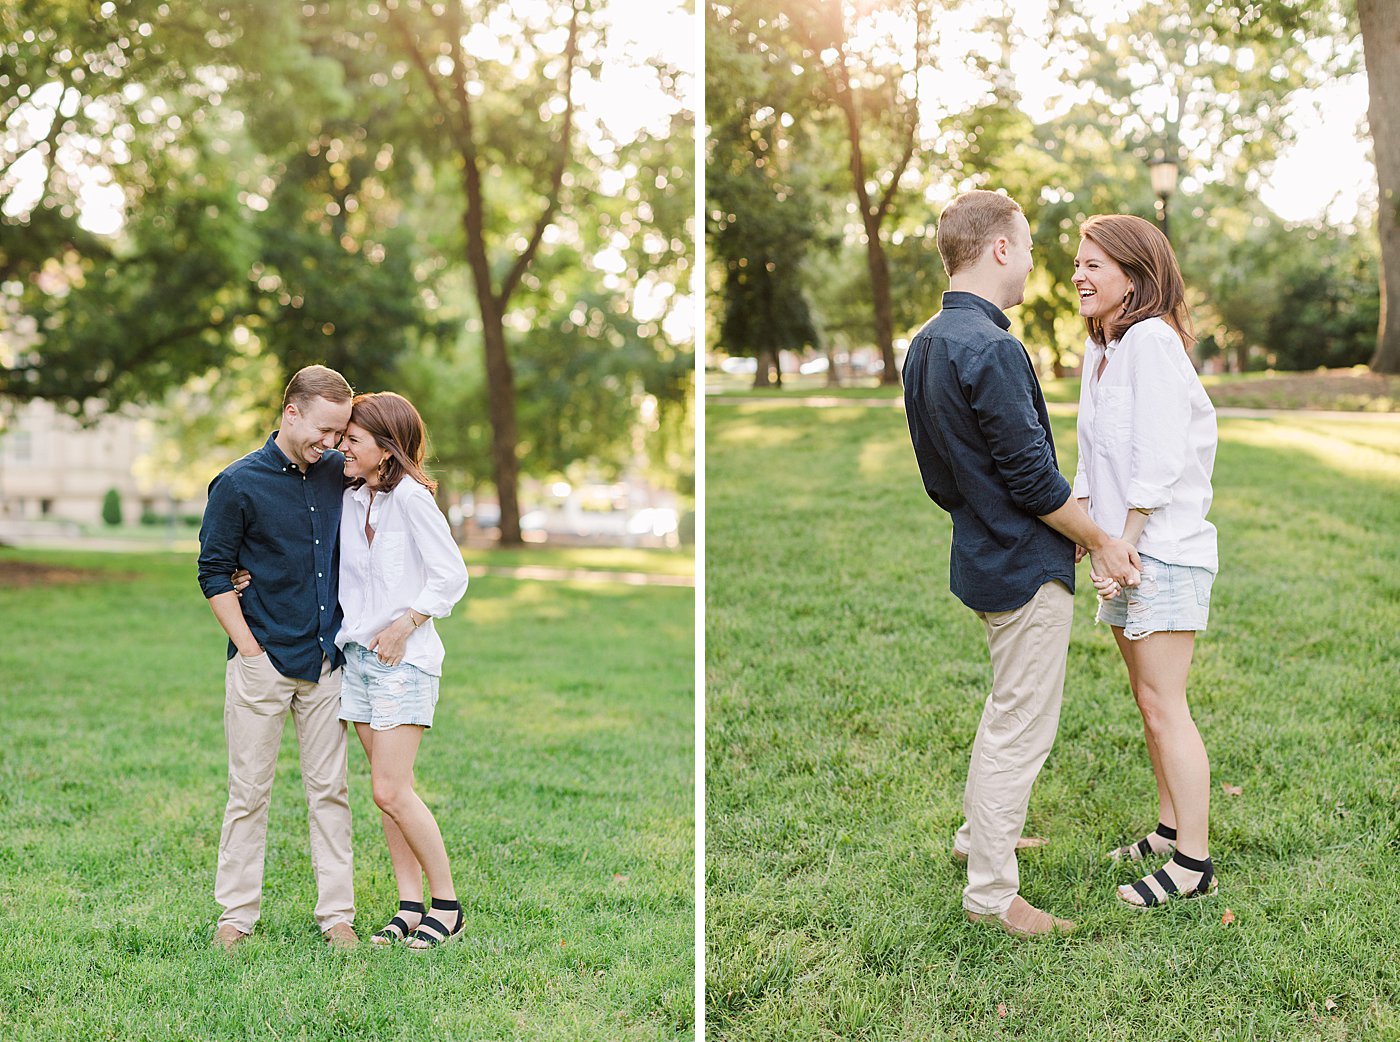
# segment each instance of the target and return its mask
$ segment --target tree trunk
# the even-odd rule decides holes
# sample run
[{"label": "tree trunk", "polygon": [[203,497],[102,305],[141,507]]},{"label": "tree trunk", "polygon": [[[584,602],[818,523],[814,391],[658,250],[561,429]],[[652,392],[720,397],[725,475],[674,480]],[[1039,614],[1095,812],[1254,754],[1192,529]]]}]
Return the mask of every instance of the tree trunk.
[{"label": "tree trunk", "polygon": [[494,474],[500,508],[500,546],[523,546],[518,497],[519,465],[517,455],[518,436],[513,371],[507,352],[501,313],[496,309],[488,321],[483,314],[483,326],[488,396],[488,414],[492,429],[492,454]]},{"label": "tree trunk", "polygon": [[867,257],[874,307],[874,316],[876,340],[884,366],[880,378],[881,385],[894,385],[900,382],[893,346],[893,313],[889,269],[879,232],[879,222],[873,218],[866,221],[867,239]]},{"label": "tree trunk", "polygon": [[465,185],[468,203],[463,215],[467,257],[471,270],[482,325],[488,400],[488,418],[492,428],[492,461],[500,511],[500,546],[523,546],[519,521],[516,404],[512,368],[507,351],[503,322],[503,309],[492,284],[490,266],[485,245],[479,174],[471,161],[466,164]]},{"label": "tree trunk", "polygon": [[1380,285],[1380,319],[1376,350],[1370,364],[1372,371],[1383,373],[1400,373],[1400,127],[1397,123],[1397,108],[1400,104],[1400,6],[1392,0],[1358,0],[1357,4],[1369,89],[1368,120],[1372,137],[1379,190]]},{"label": "tree trunk", "polygon": [[759,349],[755,358],[756,365],[753,385],[753,389],[768,388],[771,384],[767,349]]}]

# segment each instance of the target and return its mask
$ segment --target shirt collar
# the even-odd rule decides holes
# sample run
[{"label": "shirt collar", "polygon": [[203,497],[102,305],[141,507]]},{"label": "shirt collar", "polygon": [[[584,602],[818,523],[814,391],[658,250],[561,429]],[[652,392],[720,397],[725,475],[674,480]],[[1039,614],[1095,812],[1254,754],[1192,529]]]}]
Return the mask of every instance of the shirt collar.
[{"label": "shirt collar", "polygon": [[307,464],[290,460],[275,442],[281,429],[273,431],[269,436],[262,450],[268,462],[277,469],[284,472],[291,472],[309,474],[326,463],[328,455],[339,454],[339,450],[334,449],[326,450],[315,464]]},{"label": "shirt collar", "polygon": [[[364,483],[350,487],[351,498],[358,503],[365,504],[370,501],[370,490]],[[393,490],[385,490],[381,489],[376,491],[376,495],[381,498],[389,496]]]},{"label": "shirt collar", "polygon": [[1096,364],[1102,358],[1111,359],[1120,346],[1120,340],[1110,341],[1103,345],[1099,344],[1091,338],[1086,338],[1086,345],[1085,358],[1087,363]]},{"label": "shirt collar", "polygon": [[286,472],[292,471],[301,472],[302,466],[290,460],[276,443],[276,439],[281,429],[272,431],[265,444],[263,451],[269,462],[279,470]]},{"label": "shirt collar", "polygon": [[964,291],[945,291],[942,296],[942,308],[946,310],[952,308],[967,308],[977,310],[981,312],[1003,330],[1010,329],[1010,321],[1003,311],[986,299],[976,294]]}]

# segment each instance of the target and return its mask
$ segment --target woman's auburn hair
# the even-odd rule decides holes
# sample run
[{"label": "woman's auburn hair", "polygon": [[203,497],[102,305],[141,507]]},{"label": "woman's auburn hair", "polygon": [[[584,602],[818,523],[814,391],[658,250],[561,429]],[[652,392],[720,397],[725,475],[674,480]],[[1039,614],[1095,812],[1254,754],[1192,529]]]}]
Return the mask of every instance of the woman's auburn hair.
[{"label": "woman's auburn hair", "polygon": [[1129,275],[1133,287],[1123,311],[1106,320],[1085,318],[1089,337],[1099,346],[1120,339],[1135,323],[1158,316],[1175,330],[1187,349],[1196,341],[1185,299],[1184,281],[1170,242],[1162,231],[1145,219],[1130,215],[1095,215],[1080,226],[1081,237],[1094,243]]},{"label": "woman's auburn hair", "polygon": [[381,465],[383,469],[379,488],[384,491],[392,491],[406,474],[432,492],[436,492],[437,482],[428,476],[423,466],[426,449],[426,430],[420,414],[409,400],[394,392],[361,393],[353,398],[350,422],[364,429],[388,455]]}]

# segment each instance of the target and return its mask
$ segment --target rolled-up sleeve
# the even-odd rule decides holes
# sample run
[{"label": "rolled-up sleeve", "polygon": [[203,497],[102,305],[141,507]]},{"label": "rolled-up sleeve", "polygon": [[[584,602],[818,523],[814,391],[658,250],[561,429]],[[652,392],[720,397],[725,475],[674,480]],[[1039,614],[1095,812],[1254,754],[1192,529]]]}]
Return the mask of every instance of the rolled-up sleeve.
[{"label": "rolled-up sleeve", "polygon": [[247,502],[237,487],[235,479],[223,472],[210,483],[199,536],[198,582],[206,598],[233,591],[232,575],[236,568],[247,520]]},{"label": "rolled-up sleeve", "polygon": [[1071,486],[1057,468],[1053,451],[1035,410],[1034,376],[1023,347],[1013,339],[989,344],[965,372],[964,391],[1000,475],[1015,505],[1036,517],[1050,514],[1065,504],[1071,496]]},{"label": "rolled-up sleeve", "polygon": [[463,597],[468,585],[468,573],[459,548],[452,537],[448,522],[427,491],[416,491],[407,498],[404,508],[410,537],[424,564],[425,580],[423,588],[411,601],[411,607],[419,613],[438,618],[447,617],[456,603]]},{"label": "rolled-up sleeve", "polygon": [[1170,353],[1183,351],[1178,341],[1155,335],[1144,339],[1132,348],[1137,354],[1132,371],[1133,421],[1130,451],[1130,467],[1126,498],[1128,508],[1156,509],[1169,505],[1173,498],[1173,489],[1184,473],[1188,448],[1191,410],[1188,384],[1176,358]]},{"label": "rolled-up sleeve", "polygon": [[1077,499],[1081,499],[1090,497],[1089,483],[1084,462],[1083,449],[1081,445],[1080,456],[1072,488],[1072,496]]}]

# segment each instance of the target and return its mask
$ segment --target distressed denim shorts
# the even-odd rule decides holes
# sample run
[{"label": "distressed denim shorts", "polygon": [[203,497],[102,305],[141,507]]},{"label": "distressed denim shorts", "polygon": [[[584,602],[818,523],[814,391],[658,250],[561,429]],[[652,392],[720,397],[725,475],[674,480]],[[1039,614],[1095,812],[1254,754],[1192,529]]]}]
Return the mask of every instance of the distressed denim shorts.
[{"label": "distressed denim shorts", "polygon": [[339,719],[353,723],[369,723],[373,730],[380,731],[406,724],[431,727],[439,693],[439,678],[428,674],[407,663],[389,666],[381,662],[375,653],[354,642],[346,644]]},{"label": "distressed denim shorts", "polygon": [[1122,628],[1128,640],[1137,640],[1156,632],[1171,631],[1202,631],[1207,629],[1211,587],[1215,575],[1206,568],[1163,562],[1142,553],[1141,579],[1137,587],[1124,589],[1112,600],[1099,599],[1097,621]]}]

